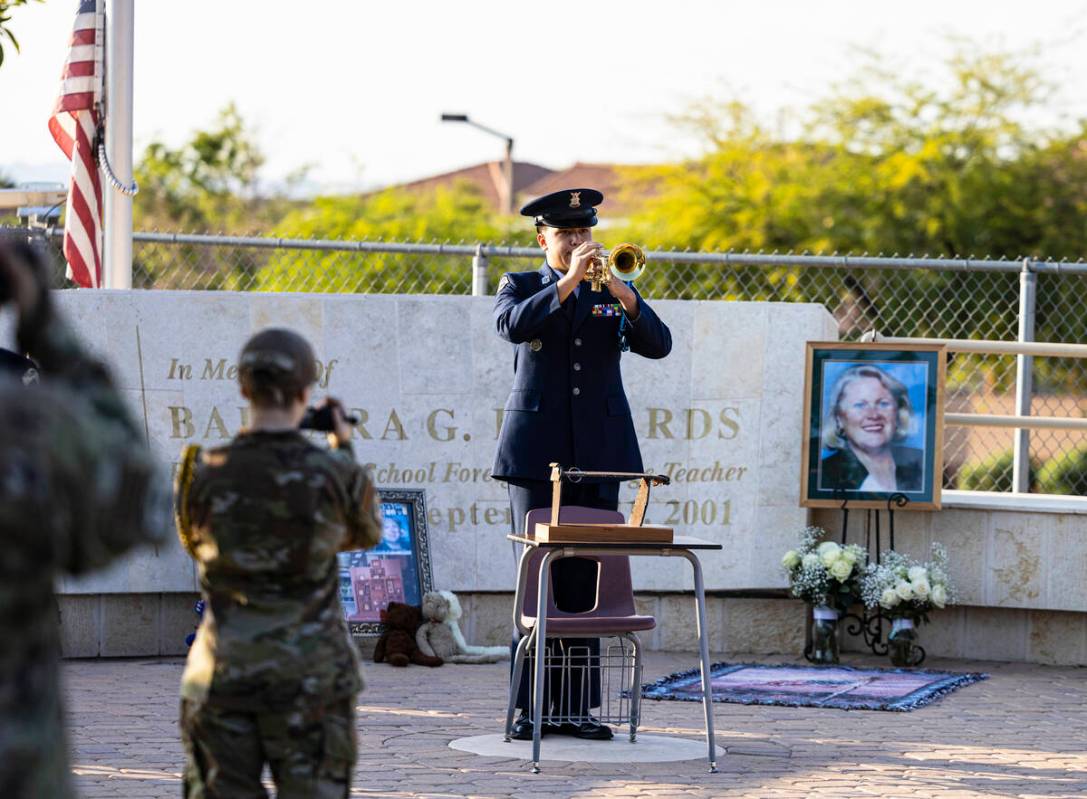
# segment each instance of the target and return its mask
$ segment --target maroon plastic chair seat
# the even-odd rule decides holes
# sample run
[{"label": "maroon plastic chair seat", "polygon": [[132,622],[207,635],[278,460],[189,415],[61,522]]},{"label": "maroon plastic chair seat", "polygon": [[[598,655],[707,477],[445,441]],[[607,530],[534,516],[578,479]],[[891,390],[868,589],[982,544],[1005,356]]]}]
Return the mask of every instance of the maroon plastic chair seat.
[{"label": "maroon plastic chair seat", "polygon": [[[561,610],[555,605],[553,590],[548,593],[547,637],[599,637],[617,633],[645,631],[655,629],[655,617],[637,614],[634,600],[629,557],[624,555],[575,555],[598,563],[597,600],[592,610],[576,613]],[[521,606],[521,622],[527,629],[534,626],[537,612],[539,567],[548,550],[535,548],[530,556],[527,580]],[[622,513],[579,506],[562,506],[560,510],[560,523],[621,523],[625,521]],[[550,507],[528,511],[525,529],[530,536],[537,522],[550,521]]]}]

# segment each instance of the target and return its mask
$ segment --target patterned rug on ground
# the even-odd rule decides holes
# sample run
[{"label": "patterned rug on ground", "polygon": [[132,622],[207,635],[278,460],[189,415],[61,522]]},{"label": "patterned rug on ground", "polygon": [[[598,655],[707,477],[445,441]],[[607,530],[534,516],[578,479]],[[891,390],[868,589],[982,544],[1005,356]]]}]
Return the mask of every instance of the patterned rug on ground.
[{"label": "patterned rug on ground", "polygon": [[[799,707],[824,707],[853,710],[909,711],[928,704],[961,687],[988,678],[984,673],[962,673],[908,669],[856,668],[845,666],[774,665],[717,663],[711,667],[711,685],[713,701],[746,704],[760,704]],[[670,675],[642,688],[642,697],[661,700],[702,701],[701,671],[696,668]]]}]

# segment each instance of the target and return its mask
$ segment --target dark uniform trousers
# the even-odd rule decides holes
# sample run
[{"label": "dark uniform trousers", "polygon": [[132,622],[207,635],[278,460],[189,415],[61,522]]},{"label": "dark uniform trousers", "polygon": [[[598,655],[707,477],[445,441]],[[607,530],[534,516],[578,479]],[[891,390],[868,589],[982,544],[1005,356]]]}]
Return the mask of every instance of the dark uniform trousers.
[{"label": "dark uniform trousers", "polygon": [[[560,664],[546,669],[543,687],[543,713],[566,714],[583,717],[601,704],[600,668],[588,668],[598,663],[600,647],[598,638],[554,638],[547,641],[547,651],[553,657],[565,654],[569,669],[564,670]],[[576,556],[555,560],[551,567],[550,592],[558,609],[567,612],[582,612],[595,607],[597,591],[597,567],[594,561]],[[553,489],[550,481],[512,479],[507,481],[511,507],[514,531],[521,534],[528,510],[550,507]],[[617,510],[619,483],[563,483],[562,505],[576,505],[609,510]],[[531,712],[532,659],[526,659],[518,690],[516,706],[526,712]],[[515,629],[511,650],[515,652],[520,637]]]}]

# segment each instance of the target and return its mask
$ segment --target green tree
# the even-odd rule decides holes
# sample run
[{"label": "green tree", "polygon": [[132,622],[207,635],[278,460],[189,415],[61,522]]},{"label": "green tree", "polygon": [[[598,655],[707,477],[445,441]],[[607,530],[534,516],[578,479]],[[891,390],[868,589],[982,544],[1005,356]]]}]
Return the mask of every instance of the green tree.
[{"label": "green tree", "polygon": [[[1014,452],[1010,449],[963,465],[958,474],[955,487],[960,490],[1001,492],[1012,490],[1014,479]],[[1052,480],[1047,477],[1048,465],[1040,471],[1037,463],[1033,459],[1028,468],[1028,478],[1029,490],[1050,493]],[[1077,493],[1059,491],[1055,493]]]},{"label": "green tree", "polygon": [[208,130],[197,130],[181,148],[172,149],[160,141],[153,141],[146,147],[134,173],[140,189],[134,201],[133,214],[135,228],[164,227],[203,231],[214,230],[233,230],[239,226],[252,228],[261,204],[257,191],[259,172],[266,158],[232,102],[221,111],[213,127]]},{"label": "green tree", "polygon": [[[947,60],[944,79],[936,89],[873,61],[829,96],[794,114],[798,133],[790,138],[767,130],[742,103],[701,103],[680,120],[704,140],[705,154],[687,162],[659,167],[644,184],[645,201],[632,217],[622,237],[679,249],[909,254],[937,257],[970,256],[1015,259],[1028,255],[1079,259],[1087,250],[1087,151],[1083,144],[1087,127],[1045,128],[1026,123],[1046,109],[1052,90],[1029,54],[980,53],[965,47]],[[711,267],[677,264],[651,271],[645,285],[658,296],[815,301],[834,309],[852,309],[842,332],[849,336],[873,326],[890,335],[1014,338],[1018,276],[961,272],[820,270]],[[1087,335],[1087,315],[1074,312],[1078,287],[1073,280],[1049,281],[1039,293],[1038,338],[1076,341]],[[1038,376],[1043,386],[1075,381],[1077,372],[1057,361],[1038,362]],[[980,361],[975,365],[989,371],[991,385],[1006,386],[1009,372]]]},{"label": "green tree", "polygon": [[[176,149],[154,140],[145,149],[134,171],[140,189],[132,204],[135,230],[157,229],[240,234],[265,233],[293,204],[283,196],[261,196],[259,178],[265,157],[254,136],[232,103],[222,110],[209,130],[196,130],[182,146]],[[225,261],[208,248],[185,245],[163,248],[152,245],[136,246],[133,282],[163,288],[246,288],[266,258],[262,250],[239,248]]]},{"label": "green tree", "polygon": [[[16,52],[20,52],[20,46],[18,41],[11,29],[10,25],[11,17],[11,10],[17,7],[26,5],[32,0],[0,0],[0,66],[3,65],[5,56],[4,47],[5,38]],[[37,2],[44,2],[44,0],[37,0]]]},{"label": "green tree", "polygon": [[[416,241],[450,243],[495,242],[512,239],[524,245],[532,237],[522,232],[512,234],[507,222],[491,211],[479,190],[467,182],[421,194],[391,189],[364,196],[322,197],[288,214],[272,231],[275,237],[353,241],[360,240]],[[298,252],[276,252],[257,276],[256,287],[262,290],[344,292],[401,292],[406,293],[467,290],[471,283],[471,259],[463,256],[349,252],[315,250],[312,257],[299,257]]]},{"label": "green tree", "polygon": [[1052,457],[1042,468],[1039,476],[1040,490],[1047,493],[1081,496],[1087,491],[1087,449],[1081,448]]}]

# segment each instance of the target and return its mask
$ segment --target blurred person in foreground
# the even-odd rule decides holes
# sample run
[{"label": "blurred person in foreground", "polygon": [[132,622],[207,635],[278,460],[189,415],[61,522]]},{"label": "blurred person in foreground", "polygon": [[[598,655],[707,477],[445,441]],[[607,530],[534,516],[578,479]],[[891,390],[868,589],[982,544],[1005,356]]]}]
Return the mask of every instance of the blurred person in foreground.
[{"label": "blurred person in foreground", "polygon": [[59,677],[60,635],[54,586],[60,574],[75,575],[103,567],[138,544],[155,542],[169,530],[169,494],[165,476],[157,471],[143,435],[129,413],[104,364],[87,354],[63,319],[54,311],[38,254],[24,243],[0,242],[0,305],[17,315],[17,348],[32,354],[37,364],[16,353],[0,351],[0,624],[5,640],[0,649],[0,795],[6,799],[54,799],[72,795]]},{"label": "blurred person in foreground", "polygon": [[907,387],[900,381],[874,365],[859,365],[845,369],[832,387],[828,409],[822,424],[822,444],[832,452],[820,461],[821,486],[855,491],[876,492],[921,491],[923,475],[923,451],[901,443],[914,433],[916,422]]},{"label": "blurred person in foreground", "polygon": [[363,685],[357,651],[350,638],[339,596],[338,551],[375,547],[383,537],[379,503],[369,472],[355,461],[341,403],[329,397],[334,430],[329,434],[330,450],[316,446],[298,430],[316,378],[315,356],[307,341],[288,329],[266,329],[251,338],[240,353],[238,368],[241,395],[249,401],[251,425],[227,445],[203,452],[193,445],[185,449],[177,481],[176,514],[181,541],[197,563],[206,609],[182,677],[180,726],[187,759],[184,775],[185,797],[266,797],[260,778],[267,762],[280,797],[347,797],[356,758],[355,700]]}]

